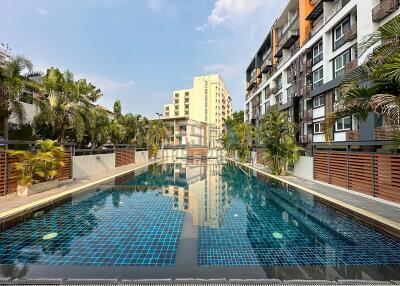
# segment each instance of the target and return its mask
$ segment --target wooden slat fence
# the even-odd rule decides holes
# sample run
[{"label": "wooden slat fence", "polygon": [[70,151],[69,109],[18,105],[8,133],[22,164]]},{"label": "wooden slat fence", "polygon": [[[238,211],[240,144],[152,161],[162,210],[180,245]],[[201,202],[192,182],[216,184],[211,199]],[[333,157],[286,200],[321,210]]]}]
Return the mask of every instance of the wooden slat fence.
[{"label": "wooden slat fence", "polygon": [[335,152],[317,151],[314,155],[314,179],[369,195],[396,202],[400,202],[400,155],[394,154],[361,153],[351,152]]},{"label": "wooden slat fence", "polygon": [[70,149],[67,149],[66,153],[65,151],[64,162],[64,166],[60,168],[58,178],[60,180],[67,180],[72,179],[73,174],[72,165],[72,153]]},{"label": "wooden slat fence", "polygon": [[135,148],[125,148],[123,149],[117,149],[115,150],[116,156],[115,166],[117,167],[121,166],[135,163]]}]

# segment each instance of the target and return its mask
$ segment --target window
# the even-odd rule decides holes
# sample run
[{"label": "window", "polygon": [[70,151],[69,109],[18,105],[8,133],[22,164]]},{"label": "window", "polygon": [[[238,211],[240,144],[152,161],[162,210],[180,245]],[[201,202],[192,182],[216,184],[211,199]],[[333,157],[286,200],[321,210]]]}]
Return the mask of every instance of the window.
[{"label": "window", "polygon": [[351,61],[351,52],[352,51],[348,50],[334,59],[334,72],[335,78],[342,77],[343,77],[345,72],[345,65]]},{"label": "window", "polygon": [[323,83],[323,67],[322,67],[317,70],[313,72],[313,88],[315,88],[322,85]]},{"label": "window", "polygon": [[276,81],[277,89],[280,90],[282,89],[282,75],[278,76],[280,77],[277,77]]},{"label": "window", "polygon": [[323,57],[323,44],[321,40],[320,42],[313,47],[313,63],[314,65],[322,61]]},{"label": "window", "polygon": [[350,117],[345,117],[340,119],[336,121],[336,131],[339,131],[350,130],[352,126],[351,125],[351,117],[349,116]]},{"label": "window", "polygon": [[320,96],[318,96],[313,99],[313,108],[317,108],[323,106],[324,106],[324,96],[322,95]]},{"label": "window", "polygon": [[33,94],[28,92],[24,92],[20,95],[19,100],[21,102],[27,103],[29,104],[33,104]]},{"label": "window", "polygon": [[278,96],[278,101],[281,106],[283,103],[283,97],[282,93],[279,93]]},{"label": "window", "polygon": [[287,91],[288,102],[290,102],[294,96],[294,86],[292,86],[288,88]]},{"label": "window", "polygon": [[294,71],[294,66],[292,65],[286,70],[287,74],[287,83],[292,83]]},{"label": "window", "polygon": [[316,122],[318,123],[314,123],[313,128],[314,126],[314,134],[321,134],[322,132],[322,122]]},{"label": "window", "polygon": [[345,42],[344,35],[346,31],[350,28],[350,18],[348,17],[335,28],[334,27],[333,34],[333,41],[334,45],[333,49],[335,50],[342,46]]}]

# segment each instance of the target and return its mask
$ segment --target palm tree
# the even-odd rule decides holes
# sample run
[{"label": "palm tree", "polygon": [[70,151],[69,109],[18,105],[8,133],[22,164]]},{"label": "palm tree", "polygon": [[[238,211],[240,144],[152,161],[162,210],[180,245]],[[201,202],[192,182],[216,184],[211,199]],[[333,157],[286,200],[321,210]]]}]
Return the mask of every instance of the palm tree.
[{"label": "palm tree", "polygon": [[75,81],[72,73],[68,71],[64,73],[54,68],[50,68],[42,79],[43,89],[46,96],[42,98],[35,99],[35,101],[40,108],[40,112],[35,118],[35,124],[45,124],[51,128],[53,139],[57,139],[61,141],[65,140],[67,132],[72,130],[75,132],[77,141],[81,142],[84,136],[86,124],[89,120],[90,110],[95,108],[93,104],[101,95],[100,90],[93,85],[87,82],[83,79]]},{"label": "palm tree", "polygon": [[254,128],[250,124],[244,123],[239,123],[241,124],[237,124],[234,128],[234,131],[238,140],[237,147],[239,157],[242,162],[246,161],[250,156],[251,155],[251,151],[253,144],[253,140],[255,136],[255,132]]},{"label": "palm tree", "polygon": [[269,165],[273,173],[277,175],[286,175],[289,166],[295,163],[298,159],[301,148],[296,145],[295,137],[296,125],[288,121],[288,114],[284,112],[280,112],[277,108],[272,108],[265,116],[262,120],[258,132],[260,141],[265,150],[263,154],[263,158]]},{"label": "palm tree", "polygon": [[161,120],[152,120],[154,121],[150,121],[149,127],[147,131],[147,143],[149,147],[149,151],[151,155],[151,157],[155,157],[157,155],[159,146],[163,143],[162,142],[166,137],[166,128],[164,122]]},{"label": "palm tree", "polygon": [[0,67],[0,118],[3,123],[4,137],[8,141],[8,120],[11,115],[15,116],[18,122],[21,124],[25,121],[25,111],[19,99],[23,92],[28,89],[31,90],[38,90],[38,82],[37,82],[41,75],[39,72],[34,72],[31,61],[22,56],[16,56],[10,61],[1,66]]},{"label": "palm tree", "polygon": [[344,117],[353,115],[358,120],[365,121],[371,111],[383,116],[387,121],[400,124],[400,23],[400,16],[398,16],[381,27],[375,32],[366,37],[359,46],[359,54],[362,55],[366,53],[369,48],[381,43],[367,58],[365,62],[350,72],[343,80],[339,89],[339,95],[335,105],[335,111],[327,117],[324,125],[325,135],[329,140],[333,125],[339,119]]}]

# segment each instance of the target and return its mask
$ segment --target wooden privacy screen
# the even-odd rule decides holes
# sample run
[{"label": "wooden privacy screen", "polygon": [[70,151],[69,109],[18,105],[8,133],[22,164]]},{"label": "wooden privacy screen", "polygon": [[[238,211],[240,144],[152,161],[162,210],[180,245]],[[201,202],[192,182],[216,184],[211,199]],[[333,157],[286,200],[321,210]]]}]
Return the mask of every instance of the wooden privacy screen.
[{"label": "wooden privacy screen", "polygon": [[331,152],[323,152],[319,151],[314,154],[314,179],[369,195],[396,202],[400,202],[400,155],[392,154],[361,153]]},{"label": "wooden privacy screen", "polygon": [[72,179],[72,155],[71,150],[67,150],[65,153],[64,160],[64,166],[60,168],[58,178],[60,180],[65,180]]},{"label": "wooden privacy screen", "polygon": [[[18,177],[13,163],[18,162],[16,157],[7,156],[7,162],[6,159],[6,155],[5,151],[0,151],[0,196],[2,196],[14,192],[16,192],[17,186]],[[58,179],[63,180],[72,179],[72,160],[71,151],[67,150],[65,154],[64,160],[65,164],[64,166],[60,168],[59,173]],[[6,169],[8,169],[7,176],[6,175]],[[7,163],[7,168],[5,167]]]},{"label": "wooden privacy screen", "polygon": [[207,157],[208,151],[208,149],[204,147],[187,147],[187,157],[195,157],[193,158],[202,157]]},{"label": "wooden privacy screen", "polygon": [[125,149],[116,149],[116,157],[115,166],[117,167],[121,166],[135,163],[135,149],[129,148]]},{"label": "wooden privacy screen", "polygon": [[[15,192],[17,188],[17,181],[18,179],[16,175],[16,171],[14,167],[14,164],[17,160],[17,158],[8,156],[7,157],[5,151],[0,151],[0,195],[2,196],[8,193]],[[8,167],[7,173],[6,175],[6,170],[7,168]]]}]

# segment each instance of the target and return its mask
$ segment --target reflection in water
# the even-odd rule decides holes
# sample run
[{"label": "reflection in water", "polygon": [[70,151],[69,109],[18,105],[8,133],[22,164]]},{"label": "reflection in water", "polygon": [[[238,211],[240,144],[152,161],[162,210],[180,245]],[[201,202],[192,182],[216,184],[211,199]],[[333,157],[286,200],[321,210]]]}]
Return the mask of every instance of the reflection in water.
[{"label": "reflection in water", "polygon": [[[288,273],[294,273],[297,278],[326,277],[330,272],[331,277],[350,277],[354,278],[377,277],[376,265],[390,265],[396,268],[400,263],[400,243],[333,210],[315,200],[313,196],[298,192],[276,182],[250,176],[248,172],[229,164],[211,164],[180,161],[157,166],[152,164],[145,172],[140,171],[115,179],[115,184],[101,186],[97,189],[73,198],[51,209],[37,211],[31,218],[12,228],[0,233],[0,265],[1,276],[22,278],[28,270],[29,265],[150,266],[174,266],[185,213],[190,213],[198,233],[197,262],[199,266],[262,266],[269,277],[286,278]],[[365,268],[353,268],[361,265]],[[370,267],[369,271],[365,272],[366,267]]]}]

